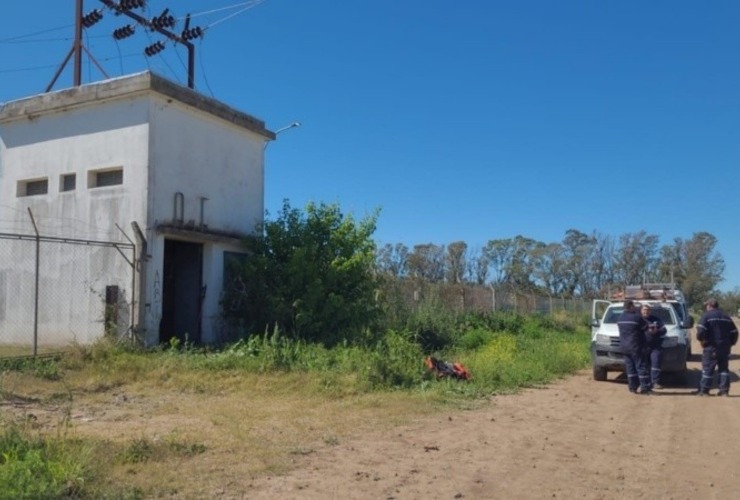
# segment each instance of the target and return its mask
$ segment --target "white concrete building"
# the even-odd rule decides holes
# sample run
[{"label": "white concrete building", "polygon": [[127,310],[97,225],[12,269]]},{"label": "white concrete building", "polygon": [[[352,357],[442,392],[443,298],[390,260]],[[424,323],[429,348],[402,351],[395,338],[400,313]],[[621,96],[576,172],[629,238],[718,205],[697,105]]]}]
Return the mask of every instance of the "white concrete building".
[{"label": "white concrete building", "polygon": [[[103,335],[106,298],[133,306],[116,319],[118,328],[133,328],[148,346],[176,337],[204,344],[222,340],[218,306],[228,258],[240,252],[240,238],[254,231],[264,215],[264,151],[266,142],[276,137],[260,120],[151,73],[147,72],[20,99],[0,106],[0,234],[34,234],[31,213],[40,236],[83,241],[117,241],[123,245],[135,242],[136,273],[124,248],[105,247],[106,253],[89,252],[87,264],[73,263],[74,270],[64,270],[70,260],[70,246],[59,240],[42,253],[40,279],[43,285],[64,293],[41,308],[36,320],[39,331],[52,332],[53,343],[90,342]],[[32,304],[16,302],[18,287],[27,287],[32,266],[27,249],[0,252],[0,332],[0,343],[14,340],[11,326],[33,321]],[[67,318],[76,314],[91,318],[85,328],[65,328]]]}]

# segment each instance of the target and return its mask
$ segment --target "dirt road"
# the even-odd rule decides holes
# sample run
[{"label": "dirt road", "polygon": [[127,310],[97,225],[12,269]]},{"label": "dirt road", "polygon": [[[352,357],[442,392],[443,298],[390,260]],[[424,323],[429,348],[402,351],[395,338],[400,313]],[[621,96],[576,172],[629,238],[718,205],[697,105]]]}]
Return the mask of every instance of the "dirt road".
[{"label": "dirt road", "polygon": [[[700,375],[700,362],[697,356],[690,360],[688,386],[669,386],[653,397],[629,394],[625,382],[610,374],[608,382],[594,382],[588,370],[543,389],[531,389],[517,395],[495,397],[484,409],[457,412],[444,410],[436,417],[394,430],[356,436],[302,458],[299,467],[288,475],[250,481],[241,493],[224,491],[224,496],[237,498],[302,499],[533,499],[550,498],[623,499],[628,498],[671,499],[738,498],[740,494],[740,475],[737,464],[740,451],[740,383],[737,376],[740,357],[734,354],[731,363],[733,385],[730,398],[701,398],[692,394]],[[692,352],[701,352],[697,344]]]}]

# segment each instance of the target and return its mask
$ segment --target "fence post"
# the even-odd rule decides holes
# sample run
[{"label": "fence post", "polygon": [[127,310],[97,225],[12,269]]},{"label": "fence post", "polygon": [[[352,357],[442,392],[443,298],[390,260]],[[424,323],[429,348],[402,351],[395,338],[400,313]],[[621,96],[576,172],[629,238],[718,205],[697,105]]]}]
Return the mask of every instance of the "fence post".
[{"label": "fence post", "polygon": [[40,258],[40,237],[38,229],[30,207],[28,207],[28,211],[34,230],[36,236],[35,273],[34,309],[33,348],[33,357],[37,357],[38,345],[38,313],[39,291],[39,280]]},{"label": "fence post", "polygon": [[[146,312],[146,289],[147,267],[149,259],[148,250],[148,242],[142,230],[136,221],[132,221],[131,224],[138,247],[134,246],[133,254],[134,264],[133,268],[134,282],[137,271],[137,262],[139,269],[139,289],[132,287],[132,297],[138,296],[138,308],[134,310],[134,306],[132,302],[132,318],[134,315],[133,310],[137,316],[134,322],[132,319],[132,336],[136,336],[146,344],[146,332],[143,324]],[[138,250],[138,260],[137,257],[137,248]],[[144,338],[140,338],[143,334]]]}]

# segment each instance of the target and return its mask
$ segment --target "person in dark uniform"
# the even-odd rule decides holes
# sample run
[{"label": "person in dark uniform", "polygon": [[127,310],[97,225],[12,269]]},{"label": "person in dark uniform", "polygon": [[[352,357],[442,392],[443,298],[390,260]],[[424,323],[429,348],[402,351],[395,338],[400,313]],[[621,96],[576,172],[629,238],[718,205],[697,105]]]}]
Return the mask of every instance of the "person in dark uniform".
[{"label": "person in dark uniform", "polygon": [[646,333],[648,329],[648,323],[636,309],[633,300],[625,300],[624,305],[624,310],[617,321],[620,339],[620,346],[624,354],[625,370],[628,380],[628,387],[630,392],[637,393],[638,386],[641,394],[647,395],[652,393],[650,386],[650,379],[647,369],[647,340]]},{"label": "person in dark uniform", "polygon": [[651,388],[662,389],[661,380],[662,346],[663,340],[667,332],[667,330],[662,320],[652,313],[649,304],[643,304],[641,308],[641,314],[648,324],[647,338],[648,358],[650,369],[650,374]]},{"label": "person in dark uniform", "polygon": [[711,298],[705,302],[706,311],[699,321],[696,328],[697,340],[702,344],[702,375],[698,395],[707,396],[713,384],[715,369],[719,371],[718,396],[728,396],[730,385],[729,358],[731,347],[735,345],[738,339],[738,331],[732,319],[720,309],[717,299]]}]

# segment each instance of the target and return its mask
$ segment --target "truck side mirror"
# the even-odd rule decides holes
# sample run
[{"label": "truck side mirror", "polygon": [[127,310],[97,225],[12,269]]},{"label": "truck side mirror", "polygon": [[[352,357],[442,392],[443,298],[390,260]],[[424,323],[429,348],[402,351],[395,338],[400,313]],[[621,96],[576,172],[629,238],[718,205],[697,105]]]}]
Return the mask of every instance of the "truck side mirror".
[{"label": "truck side mirror", "polygon": [[600,322],[599,319],[593,318],[591,321],[591,326],[594,327],[598,327],[600,326]]},{"label": "truck side mirror", "polygon": [[681,321],[681,325],[680,326],[685,329],[689,329],[693,327],[694,325],[694,320],[693,318],[690,314],[685,320]]}]

